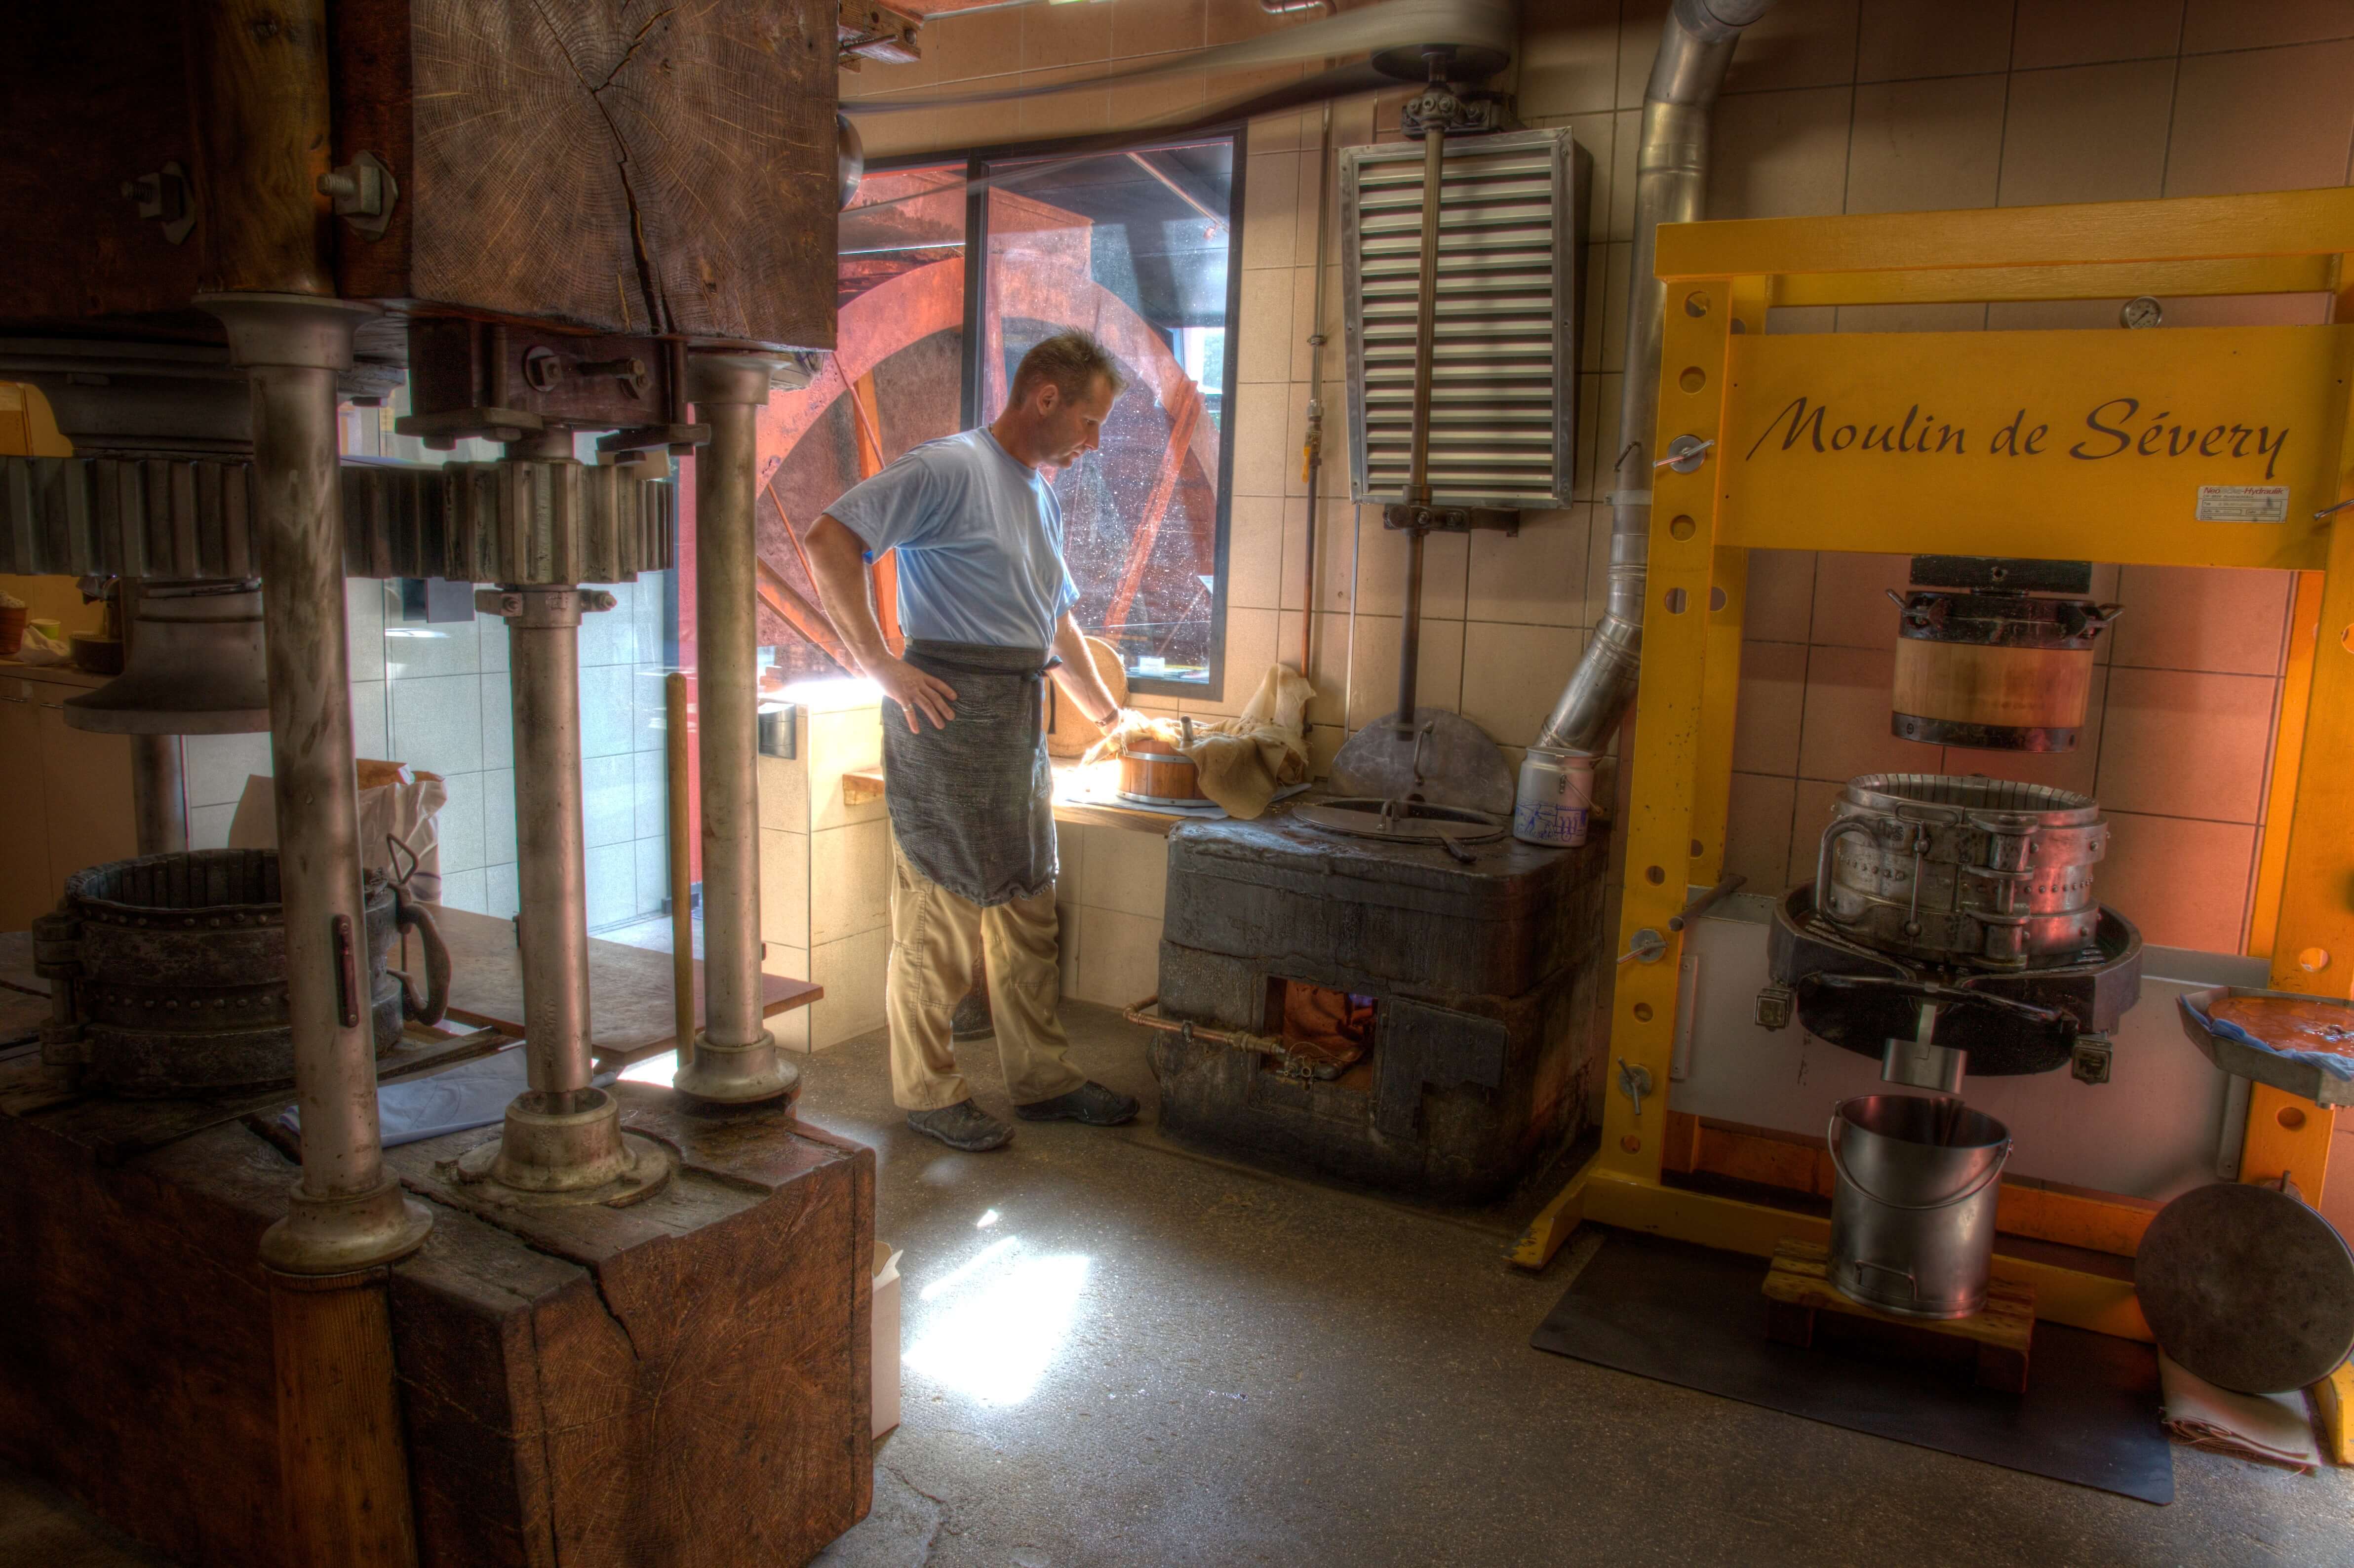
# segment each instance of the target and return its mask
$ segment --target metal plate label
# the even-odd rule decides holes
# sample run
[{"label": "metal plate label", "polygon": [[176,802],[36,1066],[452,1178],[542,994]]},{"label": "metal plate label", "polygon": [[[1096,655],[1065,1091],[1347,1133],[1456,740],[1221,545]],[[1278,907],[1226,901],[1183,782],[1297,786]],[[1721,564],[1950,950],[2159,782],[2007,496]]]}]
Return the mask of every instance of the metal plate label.
[{"label": "metal plate label", "polygon": [[2285,485],[2242,485],[2224,484],[2198,486],[2195,519],[2201,522],[2279,524],[2287,521],[2289,487]]}]

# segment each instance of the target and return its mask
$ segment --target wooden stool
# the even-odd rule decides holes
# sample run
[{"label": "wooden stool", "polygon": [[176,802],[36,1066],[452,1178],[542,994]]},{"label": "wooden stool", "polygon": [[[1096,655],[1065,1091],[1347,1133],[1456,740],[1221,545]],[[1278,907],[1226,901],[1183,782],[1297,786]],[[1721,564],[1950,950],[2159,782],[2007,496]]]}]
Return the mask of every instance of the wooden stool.
[{"label": "wooden stool", "polygon": [[1817,1313],[1825,1311],[1877,1325],[1873,1337],[1882,1342],[1928,1358],[1960,1342],[1976,1347],[1976,1384],[2005,1393],[2022,1393],[2026,1389],[2034,1319],[2034,1291],[2030,1283],[1991,1279],[1984,1308],[1968,1318],[1928,1320],[1884,1311],[1843,1295],[1829,1281],[1826,1246],[1787,1238],[1778,1244],[1762,1289],[1768,1299],[1768,1337],[1775,1341],[1805,1348],[1813,1344]]}]

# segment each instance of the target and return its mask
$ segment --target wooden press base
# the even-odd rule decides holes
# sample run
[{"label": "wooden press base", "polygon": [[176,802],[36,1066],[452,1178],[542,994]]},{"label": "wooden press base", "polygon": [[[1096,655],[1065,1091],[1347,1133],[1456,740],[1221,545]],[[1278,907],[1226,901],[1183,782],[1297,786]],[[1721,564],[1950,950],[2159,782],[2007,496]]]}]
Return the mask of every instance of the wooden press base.
[{"label": "wooden press base", "polygon": [[[663,1192],[630,1209],[501,1210],[434,1171],[498,1129],[482,1128],[388,1151],[387,1162],[436,1212],[424,1249],[388,1269],[387,1310],[422,1563],[512,1568],[713,1568],[803,1563],[868,1511],[872,1484],[870,1342],[874,1154],[769,1108],[705,1118],[662,1088],[620,1083],[625,1128],[676,1148],[681,1170]],[[0,1062],[0,1289],[11,1326],[0,1339],[0,1452],[187,1567],[293,1568],[281,1526],[270,1289],[256,1252],[296,1175],[271,1121],[213,1121],[182,1105],[82,1099],[30,1057]]]},{"label": "wooden press base", "polygon": [[1843,1295],[1828,1278],[1828,1248],[1819,1244],[1786,1239],[1776,1246],[1763,1288],[1768,1299],[1768,1338],[1802,1348],[1813,1345],[1818,1313],[1829,1312],[1874,1326],[1869,1336],[1878,1343],[1929,1359],[1947,1359],[1957,1350],[1975,1347],[1977,1384],[2002,1392],[2017,1393],[2026,1391],[2034,1316],[2033,1286],[1998,1278],[1990,1282],[1985,1308],[1971,1317],[1953,1319],[1922,1319],[1882,1311]]}]

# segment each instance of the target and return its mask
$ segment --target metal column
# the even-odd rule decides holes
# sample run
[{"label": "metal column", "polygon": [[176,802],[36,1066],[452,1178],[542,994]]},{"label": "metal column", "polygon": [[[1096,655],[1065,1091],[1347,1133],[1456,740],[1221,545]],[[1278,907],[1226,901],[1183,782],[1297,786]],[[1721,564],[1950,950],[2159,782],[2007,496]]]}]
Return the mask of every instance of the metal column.
[{"label": "metal column", "polygon": [[[1429,506],[1428,462],[1435,352],[1437,299],[1446,135],[1443,121],[1435,116],[1426,122],[1424,189],[1422,202],[1416,345],[1408,475],[1404,494],[1408,507]],[[1417,524],[1409,530],[1409,558],[1403,612],[1396,722],[1402,734],[1413,732],[1416,719],[1419,643],[1427,528]],[[1432,92],[1443,90],[1442,84],[1433,82]]]},{"label": "metal column", "polygon": [[673,1081],[679,1090],[702,1099],[732,1103],[756,1102],[792,1094],[799,1085],[799,1068],[781,1055],[763,1019],[757,768],[757,655],[755,420],[769,394],[773,362],[749,356],[698,355],[690,360],[689,394],[713,434],[696,459],[696,588],[705,986],[705,1024]]},{"label": "metal column", "polygon": [[432,1219],[383,1169],[376,1095],[375,1044],[365,980],[366,915],[362,900],[355,777],[351,723],[335,422],[337,370],[350,365],[354,328],[376,307],[327,297],[257,293],[200,295],[197,302],[226,323],[233,361],[250,373],[255,440],[251,503],[262,577],[276,808],[302,1163],[289,1214],[264,1234],[261,1258],[270,1268],[294,1275],[345,1274],[397,1258],[422,1244]]},{"label": "metal column", "polygon": [[512,586],[478,594],[478,609],[505,617],[509,625],[519,894],[527,1086],[506,1108],[501,1139],[469,1151],[458,1163],[462,1179],[494,1183],[505,1201],[531,1203],[627,1202],[666,1182],[673,1162],[658,1143],[622,1132],[615,1097],[593,1086],[578,641],[582,612],[610,610],[613,594],[566,585]]},{"label": "metal column", "polygon": [[[516,816],[522,973],[525,994],[528,1083],[535,1091],[572,1091],[589,1086],[590,1033],[578,638],[585,594],[567,588],[523,589],[482,597],[516,607],[508,617],[514,768],[518,797]],[[599,609],[613,604],[612,595],[599,593]]]},{"label": "metal column", "polygon": [[179,735],[131,735],[133,812],[137,852],[141,856],[184,852],[188,848],[183,742]]}]

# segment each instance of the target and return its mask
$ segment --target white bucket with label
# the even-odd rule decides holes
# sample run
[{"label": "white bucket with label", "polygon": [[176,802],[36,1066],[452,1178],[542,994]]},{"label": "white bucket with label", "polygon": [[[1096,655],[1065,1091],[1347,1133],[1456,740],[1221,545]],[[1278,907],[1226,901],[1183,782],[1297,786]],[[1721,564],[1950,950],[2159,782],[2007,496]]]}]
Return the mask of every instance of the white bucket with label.
[{"label": "white bucket with label", "polygon": [[1574,847],[1586,842],[1595,786],[1595,758],[1590,754],[1532,748],[1527,752],[1519,775],[1512,829],[1514,838],[1529,843],[1555,847]]}]

